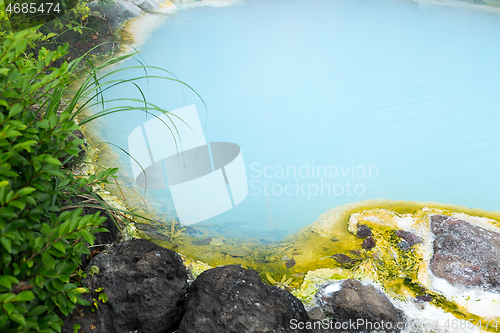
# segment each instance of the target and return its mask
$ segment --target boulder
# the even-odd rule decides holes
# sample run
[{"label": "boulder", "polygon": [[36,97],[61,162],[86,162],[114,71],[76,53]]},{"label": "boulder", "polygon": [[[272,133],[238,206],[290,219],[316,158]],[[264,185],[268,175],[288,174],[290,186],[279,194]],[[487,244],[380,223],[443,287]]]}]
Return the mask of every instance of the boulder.
[{"label": "boulder", "polygon": [[141,16],[144,12],[140,8],[131,2],[118,0],[118,1],[91,3],[88,4],[91,10],[98,12],[98,14],[108,22],[111,28],[115,28],[119,26],[125,22],[131,19]]},{"label": "boulder", "polygon": [[184,315],[177,333],[185,333],[220,332],[229,333],[252,332],[256,333],[263,332],[300,332],[292,329],[290,323],[293,319],[304,322],[309,319],[302,303],[289,292],[274,286],[270,286],[262,282],[257,272],[230,265],[231,266],[223,266],[208,270],[199,275],[189,288],[184,307]]},{"label": "boulder", "polygon": [[396,308],[387,297],[385,294],[378,290],[372,285],[364,285],[357,280],[352,279],[348,279],[341,282],[335,282],[324,285],[318,291],[316,295],[318,306],[310,310],[311,317],[318,322],[327,318],[333,320],[329,324],[331,332],[401,332],[404,327],[405,317],[402,311]]},{"label": "boulder", "polygon": [[158,4],[153,0],[127,0],[130,2],[142,9],[142,10],[152,12],[158,11],[160,8]]},{"label": "boulder", "polygon": [[445,279],[454,286],[479,287],[492,292],[500,293],[500,233],[488,230],[457,218],[448,216],[435,215],[431,217],[431,231],[436,236],[433,244],[434,252],[431,261],[431,271],[438,277]]},{"label": "boulder", "polygon": [[[104,333],[121,333],[137,330],[143,333],[155,333],[174,332],[180,322],[182,307],[182,300],[187,290],[188,271],[184,266],[179,255],[173,251],[163,248],[143,239],[135,239],[130,241],[115,244],[97,255],[91,260],[86,270],[88,277],[84,282],[90,292],[82,296],[92,303],[97,300],[97,309],[91,313],[91,307],[79,307],[70,318],[66,319],[62,332],[73,332],[73,324],[79,324],[83,332]],[[107,296],[107,301],[103,302],[98,296],[104,292]],[[95,265],[99,271],[95,274]]]}]

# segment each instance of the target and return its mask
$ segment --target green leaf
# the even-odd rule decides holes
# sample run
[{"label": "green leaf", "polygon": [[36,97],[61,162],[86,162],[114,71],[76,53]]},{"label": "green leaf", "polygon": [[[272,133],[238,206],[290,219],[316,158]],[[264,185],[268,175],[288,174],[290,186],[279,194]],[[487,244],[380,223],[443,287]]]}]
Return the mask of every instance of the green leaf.
[{"label": "green leaf", "polygon": [[46,253],[42,253],[42,261],[44,265],[53,270],[55,266],[55,262],[54,258],[50,255]]},{"label": "green leaf", "polygon": [[0,327],[4,327],[6,324],[8,319],[8,315],[7,314],[4,314],[0,315]]},{"label": "green leaf", "polygon": [[45,278],[43,276],[39,275],[37,275],[35,281],[36,285],[41,287],[45,282]]},{"label": "green leaf", "polygon": [[55,165],[60,165],[61,163],[58,159],[48,156],[47,155],[44,159],[44,162]]},{"label": "green leaf", "polygon": [[4,181],[0,181],[0,188],[4,187],[9,185],[9,181],[7,180],[2,180]]},{"label": "green leaf", "polygon": [[70,279],[70,276],[66,274],[60,274],[59,276],[59,280],[64,283],[68,283]]},{"label": "green leaf", "polygon": [[9,202],[9,206],[10,205],[19,209],[22,210],[25,208],[26,204],[24,202],[17,200]]},{"label": "green leaf", "polygon": [[15,299],[17,295],[12,293],[5,293],[0,295],[0,303],[6,303],[11,301]]},{"label": "green leaf", "polygon": [[84,229],[80,231],[85,240],[92,246],[94,242],[94,238],[95,238],[91,233]]},{"label": "green leaf", "polygon": [[9,315],[9,318],[14,321],[23,326],[27,325],[26,324],[24,317],[21,314],[17,313],[13,313]]},{"label": "green leaf", "polygon": [[54,280],[51,280],[51,283],[54,288],[58,291],[59,291],[63,290],[64,285],[63,284],[60,280],[56,279],[52,279]]},{"label": "green leaf", "polygon": [[17,103],[10,108],[9,113],[9,117],[11,117],[17,114],[23,110],[23,105],[19,103]]},{"label": "green leaf", "polygon": [[15,309],[15,305],[12,303],[4,303],[3,306],[3,308],[9,316],[10,316],[13,310]]},{"label": "green leaf", "polygon": [[78,304],[85,306],[89,306],[92,304],[89,301],[82,298],[78,298],[77,301]]},{"label": "green leaf", "polygon": [[12,259],[11,255],[9,253],[5,252],[3,252],[2,257],[3,261],[5,265],[9,265]]},{"label": "green leaf", "polygon": [[30,291],[23,291],[17,295],[16,300],[17,301],[30,301],[35,298],[34,297],[33,293]]},{"label": "green leaf", "polygon": [[98,299],[102,301],[104,303],[106,303],[108,299],[108,297],[106,293],[101,293],[100,295],[99,293]]},{"label": "green leaf", "polygon": [[29,312],[29,316],[32,316],[39,315],[45,312],[49,307],[44,305],[37,305]]},{"label": "green leaf", "polygon": [[58,234],[60,238],[61,237],[66,234],[69,230],[71,222],[71,221],[67,220],[69,221],[64,222],[59,228]]},{"label": "green leaf", "polygon": [[19,190],[16,194],[17,197],[21,197],[29,194],[36,190],[35,188],[27,186]]},{"label": "green leaf", "polygon": [[7,252],[11,253],[12,251],[12,244],[11,240],[4,236],[1,236],[0,238],[0,242],[7,251]]},{"label": "green leaf", "polygon": [[64,253],[66,252],[66,247],[64,243],[60,241],[58,242],[57,242],[53,244],[54,248],[55,248],[61,252]]}]

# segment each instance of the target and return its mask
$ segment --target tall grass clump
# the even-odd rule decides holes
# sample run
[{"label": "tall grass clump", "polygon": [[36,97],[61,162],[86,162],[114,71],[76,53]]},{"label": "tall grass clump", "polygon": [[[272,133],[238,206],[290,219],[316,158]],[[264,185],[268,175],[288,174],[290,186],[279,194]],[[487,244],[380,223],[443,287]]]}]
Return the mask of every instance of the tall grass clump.
[{"label": "tall grass clump", "polygon": [[[43,47],[35,54],[28,53],[30,43],[40,37],[34,28],[15,33],[5,34],[0,40],[0,317],[0,332],[60,332],[63,322],[59,316],[70,314],[78,304],[91,306],[81,295],[88,291],[75,276],[83,255],[89,255],[87,244],[93,245],[95,233],[107,230],[100,226],[106,218],[97,213],[84,216],[82,198],[93,198],[102,211],[124,213],[118,209],[107,207],[93,191],[93,187],[106,183],[117,172],[118,168],[107,168],[95,174],[84,176],[75,176],[68,165],[78,159],[84,142],[74,134],[79,127],[74,120],[88,106],[101,106],[101,110],[94,115],[82,120],[83,124],[110,113],[133,110],[148,112],[155,110],[166,113],[162,109],[143,100],[129,100],[128,106],[106,109],[102,92],[119,84],[130,83],[149,76],[120,80],[102,81],[121,69],[115,70],[98,79],[98,73],[103,69],[129,57],[123,56],[110,60],[99,66],[91,66],[86,78],[68,101],[65,97],[76,78],[75,70],[85,58],[81,57],[70,62],[61,61],[68,50],[68,44],[62,45],[55,50],[49,50]],[[159,78],[177,81],[175,77],[164,76]]]}]

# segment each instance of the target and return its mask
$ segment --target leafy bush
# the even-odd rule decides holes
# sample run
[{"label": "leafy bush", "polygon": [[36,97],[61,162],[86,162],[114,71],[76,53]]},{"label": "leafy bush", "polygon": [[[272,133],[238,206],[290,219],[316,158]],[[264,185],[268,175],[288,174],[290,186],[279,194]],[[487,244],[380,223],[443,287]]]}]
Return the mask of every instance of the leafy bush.
[{"label": "leafy bush", "polygon": [[78,155],[83,140],[77,139],[72,132],[79,128],[73,121],[72,110],[74,105],[64,106],[63,95],[66,86],[71,80],[71,65],[65,62],[58,68],[51,68],[51,64],[62,57],[67,51],[67,45],[59,47],[56,51],[41,49],[36,57],[24,54],[33,31],[26,30],[6,37],[0,49],[0,269],[0,332],[28,331],[37,332],[49,332],[60,331],[62,322],[57,313],[69,314],[77,304],[90,305],[79,296],[87,290],[71,279],[71,275],[81,262],[81,256],[89,252],[83,241],[93,244],[95,232],[106,230],[99,227],[105,219],[97,214],[82,216],[82,208],[61,212],[61,202],[71,202],[69,198],[90,193],[93,185],[107,181],[118,169],[109,169],[87,178],[74,176],[71,171],[63,167],[65,162]]}]

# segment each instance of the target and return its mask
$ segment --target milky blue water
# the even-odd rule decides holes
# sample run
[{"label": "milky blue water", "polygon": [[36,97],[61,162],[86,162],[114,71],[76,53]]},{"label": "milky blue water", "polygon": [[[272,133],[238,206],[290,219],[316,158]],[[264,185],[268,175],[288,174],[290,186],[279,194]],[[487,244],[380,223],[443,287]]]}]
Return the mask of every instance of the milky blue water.
[{"label": "milky blue water", "polygon": [[[223,141],[237,143],[241,148],[248,178],[249,194],[243,202],[231,210],[207,221],[216,223],[237,222],[254,229],[267,230],[271,227],[290,231],[314,222],[325,211],[338,205],[369,199],[431,201],[499,211],[500,170],[500,14],[461,7],[433,5],[401,0],[248,0],[243,3],[223,8],[201,7],[180,11],[169,19],[142,47],[140,56],[148,65],[163,67],[194,88],[204,99],[208,110],[195,94],[175,83],[156,80],[140,84],[148,100],[170,110],[195,103],[204,126],[207,141]],[[126,148],[129,133],[146,120],[144,114],[127,113],[107,117],[108,124],[117,130],[108,131],[106,139]],[[152,190],[148,192],[166,203],[157,208],[174,217],[175,211],[167,191]],[[107,94],[107,98],[141,96],[133,85],[128,85]],[[130,166],[129,158],[122,153],[124,166]],[[137,65],[132,60],[122,66]]]}]

